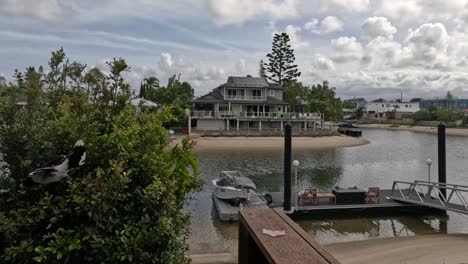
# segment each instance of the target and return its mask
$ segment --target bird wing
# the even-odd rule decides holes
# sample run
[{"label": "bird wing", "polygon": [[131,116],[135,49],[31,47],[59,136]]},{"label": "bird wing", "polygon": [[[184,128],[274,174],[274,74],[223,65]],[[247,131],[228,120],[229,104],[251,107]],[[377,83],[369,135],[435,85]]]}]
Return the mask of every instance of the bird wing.
[{"label": "bird wing", "polygon": [[47,163],[46,167],[50,167],[59,165],[63,163],[67,157],[68,156],[62,155],[61,155],[55,159],[52,160]]},{"label": "bird wing", "polygon": [[33,182],[41,184],[46,184],[57,181],[55,178],[57,178],[56,176],[57,170],[53,167],[46,167],[42,168],[39,168],[29,173],[28,177],[32,179]]}]

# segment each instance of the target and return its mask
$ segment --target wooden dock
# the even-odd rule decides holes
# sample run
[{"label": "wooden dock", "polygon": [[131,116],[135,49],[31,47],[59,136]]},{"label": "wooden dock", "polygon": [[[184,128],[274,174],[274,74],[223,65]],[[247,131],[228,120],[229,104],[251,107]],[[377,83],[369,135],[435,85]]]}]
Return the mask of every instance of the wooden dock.
[{"label": "wooden dock", "polygon": [[[392,190],[380,190],[378,202],[374,202],[361,204],[342,204],[344,205],[330,203],[329,200],[325,199],[320,200],[318,205],[309,205],[297,206],[294,211],[290,216],[294,219],[306,219],[340,217],[367,216],[382,216],[389,215],[412,214],[434,214],[443,213],[443,211],[441,210],[420,205],[406,203],[394,200],[390,198]],[[272,206],[278,208],[282,208],[283,198],[283,192],[273,192],[269,194],[273,197],[273,202]]]},{"label": "wooden dock", "polygon": [[[407,203],[394,200],[390,198],[392,190],[380,190],[378,202],[359,204],[349,204],[343,205],[330,203],[328,199],[324,199],[320,200],[318,205],[308,205],[296,206],[290,217],[297,220],[302,219],[332,218],[341,217],[370,216],[385,216],[407,214],[405,215],[418,214],[440,214],[445,212],[442,210],[422,205]],[[236,207],[225,201],[220,200],[213,195],[213,203],[221,221],[238,221],[240,208]],[[283,192],[270,192],[272,199],[271,207],[276,208],[282,208],[283,204]],[[243,208],[268,208],[269,206],[259,196],[252,196],[250,206]],[[294,200],[291,205],[295,206]]]},{"label": "wooden dock", "polygon": [[356,137],[361,137],[362,135],[362,130],[354,128],[338,128],[337,131],[342,134],[349,136]]},{"label": "wooden dock", "polygon": [[[213,203],[220,220],[223,221],[239,221],[239,211],[243,207],[238,207],[234,206],[228,202],[217,198],[213,193],[212,195]],[[268,208],[266,201],[257,195],[251,195],[251,199],[248,203],[248,208]]]}]

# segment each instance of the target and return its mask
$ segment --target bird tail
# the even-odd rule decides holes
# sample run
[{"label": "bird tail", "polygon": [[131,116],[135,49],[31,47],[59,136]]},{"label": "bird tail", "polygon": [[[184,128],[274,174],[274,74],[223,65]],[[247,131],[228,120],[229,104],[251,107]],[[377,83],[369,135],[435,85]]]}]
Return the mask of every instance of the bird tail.
[{"label": "bird tail", "polygon": [[80,139],[80,140],[77,141],[74,146],[75,148],[78,147],[84,147],[85,145],[84,141]]},{"label": "bird tail", "polygon": [[22,184],[27,187],[31,187],[35,184],[34,183],[31,177],[26,177],[26,178],[22,180]]},{"label": "bird tail", "polygon": [[84,164],[85,159],[86,157],[86,153],[85,144],[83,140],[78,140],[75,144],[73,151],[69,157],[68,156],[69,161],[69,165],[68,169],[71,169],[76,168]]}]

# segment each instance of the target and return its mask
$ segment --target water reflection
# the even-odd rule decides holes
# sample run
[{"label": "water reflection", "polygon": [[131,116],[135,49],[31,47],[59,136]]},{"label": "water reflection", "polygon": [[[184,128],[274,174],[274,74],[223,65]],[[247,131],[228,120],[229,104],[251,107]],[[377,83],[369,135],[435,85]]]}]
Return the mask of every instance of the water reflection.
[{"label": "water reflection", "polygon": [[442,234],[447,234],[447,217],[441,216],[406,216],[402,217],[389,217],[381,218],[367,217],[347,219],[333,219],[313,221],[296,221],[299,225],[318,241],[323,244],[372,239],[378,238],[419,235]]},{"label": "water reflection", "polygon": [[[293,151],[293,159],[299,160],[301,164],[298,171],[298,181],[301,188],[331,189],[333,186],[366,188],[376,186],[390,189],[394,180],[414,181],[427,179],[427,169],[425,161],[428,157],[437,161],[437,139],[435,135],[401,131],[391,131],[370,129],[364,131],[363,137],[371,142],[367,145],[343,149],[315,151]],[[211,179],[217,178],[222,170],[238,170],[252,179],[260,190],[281,191],[283,184],[283,160],[282,151],[235,151],[227,150],[212,152],[207,151],[197,154],[200,172],[205,182],[202,192],[195,194],[193,199],[186,208],[191,214],[192,223],[191,228],[192,232],[189,242],[191,249],[197,252],[210,252],[226,248],[236,251],[237,245],[237,224],[220,223],[213,212],[211,196]],[[401,217],[340,219],[299,221],[300,225],[316,239],[322,243],[332,243],[374,238],[431,234],[468,232],[468,228],[465,224],[468,218],[449,212],[449,218],[437,216],[423,217],[407,216]],[[447,137],[447,180],[452,183],[464,184],[468,183],[468,161],[468,139],[463,137]],[[433,176],[437,174],[437,162],[431,167]]]}]

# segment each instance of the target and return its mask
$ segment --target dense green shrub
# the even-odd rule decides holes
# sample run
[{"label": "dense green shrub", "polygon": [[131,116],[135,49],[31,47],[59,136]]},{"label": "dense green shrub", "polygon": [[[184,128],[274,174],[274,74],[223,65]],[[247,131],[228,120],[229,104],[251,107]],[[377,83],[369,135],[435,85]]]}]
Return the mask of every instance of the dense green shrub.
[{"label": "dense green shrub", "polygon": [[421,109],[413,114],[413,117],[414,121],[431,121],[432,117],[431,118],[431,113],[426,109]]},{"label": "dense green shrub", "polygon": [[[4,163],[0,180],[0,219],[0,263],[182,263],[188,261],[184,255],[186,247],[185,242],[188,232],[189,216],[181,210],[189,194],[198,188],[197,167],[192,155],[192,146],[190,140],[183,140],[179,145],[171,144],[162,123],[175,122],[170,109],[163,109],[157,112],[137,111],[128,104],[131,94],[130,86],[123,80],[122,73],[129,69],[124,59],[115,59],[108,63],[110,73],[106,75],[95,69],[85,72],[85,67],[77,63],[68,64],[64,52],[60,51],[54,52],[49,64],[51,70],[45,75],[41,69],[29,68],[26,72],[18,75],[15,89],[25,89],[29,104],[23,109],[16,109],[13,98],[1,106],[0,148]],[[20,183],[29,172],[61,154],[66,154],[78,138],[86,141],[87,153],[86,164],[63,180],[46,186],[25,187]]]},{"label": "dense green shrub", "polygon": [[462,111],[450,109],[439,109],[437,112],[437,121],[441,121],[448,122],[452,121],[463,120],[464,116],[464,114]]}]

